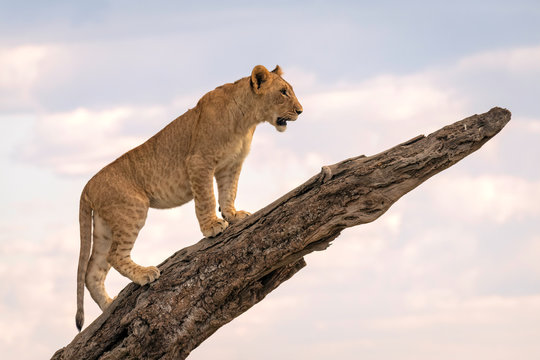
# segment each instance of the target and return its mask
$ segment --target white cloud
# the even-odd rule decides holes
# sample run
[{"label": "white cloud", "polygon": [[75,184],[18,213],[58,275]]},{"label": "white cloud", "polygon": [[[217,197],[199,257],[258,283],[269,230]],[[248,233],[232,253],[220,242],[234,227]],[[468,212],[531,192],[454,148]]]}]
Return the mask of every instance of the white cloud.
[{"label": "white cloud", "polygon": [[530,75],[534,73],[540,72],[540,46],[533,46],[510,49],[491,50],[465,57],[458,62],[457,67],[457,71],[472,71],[476,70],[491,71],[503,71],[516,74],[525,74]]},{"label": "white cloud", "polygon": [[[317,78],[300,73],[299,92],[304,94],[303,98],[306,120],[321,126],[315,129],[322,133],[313,135],[320,142],[324,141],[321,135],[332,144],[341,143],[341,149],[352,143],[357,150],[372,154],[398,142],[422,133],[429,133],[443,126],[475,113],[485,112],[492,106],[515,106],[514,111],[519,113],[520,108],[532,103],[535,83],[531,80],[540,70],[540,46],[533,47],[505,49],[480,53],[467,56],[455,63],[441,67],[436,67],[405,75],[380,75],[355,84],[317,84]],[[531,128],[536,129],[537,125],[534,119],[520,117]],[[516,92],[517,88],[523,93]]]},{"label": "white cloud", "polygon": [[486,325],[491,326],[500,326],[504,323],[511,323],[514,319],[528,317],[540,310],[540,295],[513,297],[489,296],[480,296],[468,298],[461,298],[456,294],[449,291],[433,290],[428,292],[418,293],[408,293],[406,299],[411,304],[410,315],[375,319],[371,324],[374,328],[392,330],[400,329],[405,330],[412,330],[422,328],[430,328],[443,325],[476,326]]},{"label": "white cloud", "polygon": [[136,145],[140,142],[138,138],[117,133],[119,126],[137,113],[134,109],[126,108],[118,108],[101,111],[91,111],[80,108],[71,112],[46,115],[39,117],[36,122],[36,133],[31,142],[25,144],[19,156],[27,161],[39,164],[52,169],[61,174],[77,175],[94,172],[113,159]]},{"label": "white cloud", "polygon": [[[31,242],[27,239],[13,239],[9,242],[0,242],[0,277],[2,284],[0,295],[2,299],[2,317],[0,321],[0,347],[13,352],[12,357],[23,359],[41,358],[52,355],[52,349],[58,347],[75,334],[74,319],[75,304],[74,300],[76,267],[74,261],[78,244],[75,227],[62,228],[39,241]],[[24,353],[19,351],[25,349]]]},{"label": "white cloud", "polygon": [[399,235],[402,222],[402,214],[398,211],[392,209],[385,214],[373,223],[364,225],[357,228],[347,230],[343,233],[340,236],[330,248],[321,253],[316,252],[308,256],[307,260],[310,270],[315,276],[306,278],[305,281],[316,283],[320,281],[321,277],[328,277],[334,281],[343,281],[344,277],[342,272],[350,272],[355,273],[365,271],[374,272],[383,272],[385,271],[383,258],[391,252],[391,244]]},{"label": "white cloud", "polygon": [[529,133],[538,134],[540,135],[540,120],[533,118],[523,118],[523,117],[519,119],[514,120],[512,125],[513,125],[517,130]]},{"label": "white cloud", "polygon": [[44,98],[52,94],[57,94],[63,98],[69,98],[70,94],[65,94],[66,89],[61,89],[61,85],[66,82],[76,66],[73,57],[77,54],[76,50],[64,44],[51,43],[47,44],[30,43],[9,47],[0,47],[0,111],[3,115],[15,113],[28,113],[50,108],[50,103]]},{"label": "white cloud", "polygon": [[16,86],[33,84],[37,79],[39,75],[39,63],[52,51],[48,47],[36,45],[27,45],[10,48],[0,48],[0,86]]},{"label": "white cloud", "polygon": [[436,177],[429,182],[423,190],[429,193],[435,207],[450,218],[462,221],[476,222],[481,221],[492,221],[498,223],[503,223],[513,220],[520,220],[530,218],[538,218],[540,214],[540,182],[531,181],[509,175],[486,175],[474,177],[470,176],[445,175]]},{"label": "white cloud", "polygon": [[[364,153],[372,154],[422,133],[430,132],[459,119],[457,117],[464,113],[465,101],[454,93],[452,89],[441,87],[430,77],[423,74],[404,76],[386,75],[373,78],[357,84],[338,84],[321,91],[305,95],[302,100],[306,118],[301,120],[308,122],[308,129],[315,127],[316,133],[309,135],[317,139],[316,145],[325,143],[324,148],[331,152],[346,149],[349,155]],[[332,144],[341,144],[334,149]]]},{"label": "white cloud", "polygon": [[47,71],[47,65],[50,59],[60,55],[60,49],[54,46],[36,45],[24,45],[8,48],[0,48],[0,109],[17,109],[35,105],[32,94],[33,88],[38,82],[42,74]]},{"label": "white cloud", "polygon": [[386,75],[367,80],[359,84],[338,86],[338,88],[308,96],[307,101],[312,109],[316,109],[317,113],[313,115],[320,121],[325,119],[330,115],[348,118],[348,117],[364,119],[369,122],[376,122],[380,121],[393,123],[426,121],[441,113],[445,114],[450,110],[454,111],[460,107],[460,101],[448,90],[442,89],[431,83],[431,79],[422,74],[418,75],[404,76]]},{"label": "white cloud", "polygon": [[238,206],[252,212],[265,206],[277,198],[298,186],[320,171],[322,165],[328,162],[325,155],[314,151],[309,151],[298,153],[287,147],[280,147],[279,142],[282,135],[266,124],[261,124],[255,134],[251,148],[251,152],[244,163],[240,178],[237,199]]},{"label": "white cloud", "polygon": [[[149,128],[156,132],[169,121],[171,109],[161,106],[144,107],[130,106],[121,106],[103,110],[92,110],[84,108],[79,108],[68,112],[44,114],[36,118],[33,138],[20,147],[19,159],[44,166],[51,169],[60,174],[75,175],[87,175],[97,171],[105,165],[132,148],[144,142],[147,138],[139,133]],[[183,99],[179,99],[169,107],[179,107],[184,103]]]}]

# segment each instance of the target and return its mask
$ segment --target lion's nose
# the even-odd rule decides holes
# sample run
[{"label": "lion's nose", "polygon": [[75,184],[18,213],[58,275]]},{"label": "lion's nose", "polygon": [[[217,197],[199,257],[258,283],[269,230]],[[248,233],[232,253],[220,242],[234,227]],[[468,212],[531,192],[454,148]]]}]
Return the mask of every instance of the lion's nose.
[{"label": "lion's nose", "polygon": [[299,109],[295,110],[298,115],[299,115],[304,111],[302,109]]}]

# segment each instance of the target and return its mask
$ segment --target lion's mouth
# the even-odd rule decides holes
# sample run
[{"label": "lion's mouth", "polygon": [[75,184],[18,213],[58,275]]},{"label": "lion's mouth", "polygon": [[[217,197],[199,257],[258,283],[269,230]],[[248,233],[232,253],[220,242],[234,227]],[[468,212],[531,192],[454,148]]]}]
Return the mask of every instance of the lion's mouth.
[{"label": "lion's mouth", "polygon": [[277,125],[281,126],[285,126],[287,125],[287,121],[290,121],[290,119],[281,117],[278,117],[276,123]]}]

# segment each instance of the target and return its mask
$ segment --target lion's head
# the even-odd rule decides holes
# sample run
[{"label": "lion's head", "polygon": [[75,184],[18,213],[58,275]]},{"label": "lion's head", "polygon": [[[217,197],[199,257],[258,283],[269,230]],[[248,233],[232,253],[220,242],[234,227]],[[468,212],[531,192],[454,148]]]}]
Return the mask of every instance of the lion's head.
[{"label": "lion's head", "polygon": [[278,131],[282,132],[286,130],[287,122],[296,120],[303,110],[301,105],[296,97],[291,85],[284,80],[281,76],[283,72],[279,65],[271,72],[261,65],[256,65],[252,71],[250,82],[252,90],[258,99],[262,101],[263,118],[274,126]]}]

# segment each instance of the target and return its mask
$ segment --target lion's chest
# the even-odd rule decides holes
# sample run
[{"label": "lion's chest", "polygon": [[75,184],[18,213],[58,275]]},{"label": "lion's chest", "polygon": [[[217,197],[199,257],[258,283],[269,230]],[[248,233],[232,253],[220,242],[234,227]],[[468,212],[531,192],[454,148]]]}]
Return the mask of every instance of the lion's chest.
[{"label": "lion's chest", "polygon": [[245,136],[241,138],[229,142],[220,152],[217,159],[217,168],[227,167],[233,164],[242,163],[249,152],[252,139],[252,131]]}]

